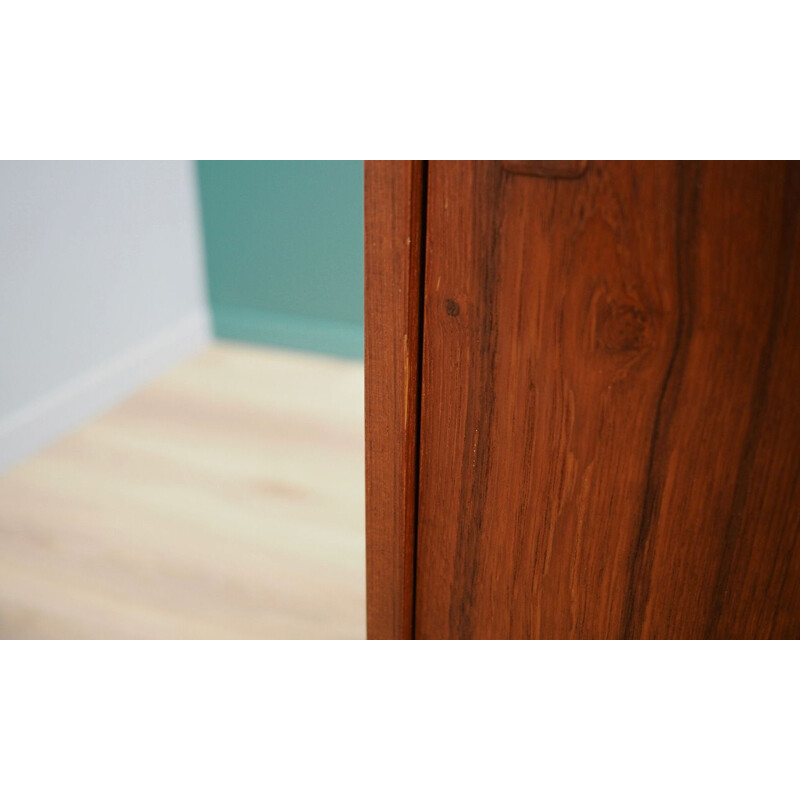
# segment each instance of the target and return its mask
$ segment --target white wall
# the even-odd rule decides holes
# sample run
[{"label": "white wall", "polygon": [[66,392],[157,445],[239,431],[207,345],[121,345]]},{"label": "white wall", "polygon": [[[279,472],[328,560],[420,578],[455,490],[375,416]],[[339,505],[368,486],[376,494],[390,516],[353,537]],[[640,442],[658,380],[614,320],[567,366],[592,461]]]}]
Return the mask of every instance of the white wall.
[{"label": "white wall", "polygon": [[202,242],[194,165],[190,162],[0,162],[0,470],[36,450],[111,404],[202,344],[208,337],[208,315],[205,295]]}]

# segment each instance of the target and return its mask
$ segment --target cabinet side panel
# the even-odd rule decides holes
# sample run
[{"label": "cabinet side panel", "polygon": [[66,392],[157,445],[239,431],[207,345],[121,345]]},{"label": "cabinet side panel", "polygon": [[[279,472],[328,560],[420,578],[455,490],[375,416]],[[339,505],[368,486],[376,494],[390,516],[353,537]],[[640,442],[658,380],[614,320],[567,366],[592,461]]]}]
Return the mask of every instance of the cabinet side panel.
[{"label": "cabinet side panel", "polygon": [[594,162],[580,176],[561,179],[509,172],[498,162],[431,162],[429,170],[415,620],[416,638],[759,638],[800,636],[800,171],[799,165],[776,162]]},{"label": "cabinet side panel", "polygon": [[419,374],[421,242],[424,214],[424,163],[419,161],[366,161],[365,166],[365,353],[367,633],[369,639],[413,638],[414,560],[416,525],[418,378]]}]

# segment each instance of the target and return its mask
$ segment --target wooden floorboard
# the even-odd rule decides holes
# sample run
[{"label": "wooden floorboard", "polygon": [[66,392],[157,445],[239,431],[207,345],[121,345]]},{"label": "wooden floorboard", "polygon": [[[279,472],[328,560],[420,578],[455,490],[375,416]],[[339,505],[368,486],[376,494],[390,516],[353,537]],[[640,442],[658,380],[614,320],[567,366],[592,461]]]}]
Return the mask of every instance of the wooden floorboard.
[{"label": "wooden floorboard", "polygon": [[40,454],[0,476],[0,638],[362,638],[365,634],[363,407],[363,367],[360,363],[284,351],[216,343]]}]

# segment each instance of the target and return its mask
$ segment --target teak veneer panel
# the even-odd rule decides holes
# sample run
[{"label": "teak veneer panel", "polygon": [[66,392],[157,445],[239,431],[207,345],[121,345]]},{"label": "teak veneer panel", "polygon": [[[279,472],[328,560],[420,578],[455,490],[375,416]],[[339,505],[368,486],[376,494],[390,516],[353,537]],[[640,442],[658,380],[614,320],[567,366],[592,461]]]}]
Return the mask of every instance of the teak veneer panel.
[{"label": "teak veneer panel", "polygon": [[[431,162],[429,168],[417,545],[415,631],[417,637],[797,637],[800,633],[800,354],[800,171],[797,164],[733,162],[590,162],[581,177],[563,180],[510,173],[498,162]],[[386,616],[377,574],[369,582],[376,617]],[[385,314],[407,320],[408,307],[373,309],[387,325]],[[371,402],[392,407],[388,424],[397,431],[399,410],[374,393]]]}]

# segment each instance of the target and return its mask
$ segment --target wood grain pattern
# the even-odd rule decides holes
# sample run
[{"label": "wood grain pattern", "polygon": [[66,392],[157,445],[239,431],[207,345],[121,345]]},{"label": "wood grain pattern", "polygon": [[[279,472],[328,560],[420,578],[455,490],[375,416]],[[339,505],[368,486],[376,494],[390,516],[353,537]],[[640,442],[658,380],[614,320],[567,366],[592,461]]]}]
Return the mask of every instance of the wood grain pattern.
[{"label": "wood grain pattern", "polygon": [[419,392],[418,379],[421,289],[420,285],[425,168],[420,161],[366,161],[365,166],[365,322],[367,566],[367,630],[369,638],[411,638],[413,634],[414,569],[416,520],[418,413]]},{"label": "wood grain pattern", "polygon": [[133,396],[0,477],[0,638],[365,638],[363,390],[363,368],[361,363],[289,351],[216,343],[156,379]]},{"label": "wood grain pattern", "polygon": [[499,162],[431,162],[429,176],[421,426],[416,634],[424,638],[797,637],[800,633],[800,313],[800,171],[797,164],[732,162],[659,163],[591,162],[582,178],[565,182],[508,174]]}]

